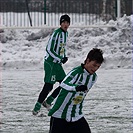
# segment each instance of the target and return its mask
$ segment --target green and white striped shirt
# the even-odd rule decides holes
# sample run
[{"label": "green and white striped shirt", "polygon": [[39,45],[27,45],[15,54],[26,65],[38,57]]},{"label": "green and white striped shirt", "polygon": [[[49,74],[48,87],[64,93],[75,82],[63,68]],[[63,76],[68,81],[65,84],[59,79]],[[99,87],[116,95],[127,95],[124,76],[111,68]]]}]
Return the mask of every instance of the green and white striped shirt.
[{"label": "green and white striped shirt", "polygon": [[66,56],[66,49],[65,51],[67,36],[68,38],[68,32],[63,31],[61,28],[58,28],[58,29],[54,31],[49,40],[46,48],[46,54],[45,59],[49,61],[51,61],[57,63],[61,63],[61,59]]},{"label": "green and white striped shirt", "polygon": [[[83,107],[83,102],[86,95],[89,90],[93,85],[96,81],[97,77],[96,73],[92,74],[92,75],[87,72],[83,67],[83,65],[82,65],[75,68],[71,71],[68,74],[64,79],[60,86],[62,87],[62,88],[51,109],[48,114],[50,116],[52,116],[58,118],[64,119],[68,121],[76,121],[83,117],[82,109]],[[79,85],[86,85],[88,89],[88,91],[84,92],[76,92],[76,86],[78,86]]]}]

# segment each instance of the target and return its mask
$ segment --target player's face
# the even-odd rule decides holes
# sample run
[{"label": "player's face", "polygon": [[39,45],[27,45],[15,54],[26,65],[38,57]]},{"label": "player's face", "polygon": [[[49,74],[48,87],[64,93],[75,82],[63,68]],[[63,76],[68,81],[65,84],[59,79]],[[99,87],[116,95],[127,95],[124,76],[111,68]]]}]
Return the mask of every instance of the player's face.
[{"label": "player's face", "polygon": [[89,60],[88,58],[84,66],[87,71],[91,74],[92,74],[98,70],[101,65],[102,64],[100,64],[95,61],[89,61]]},{"label": "player's face", "polygon": [[64,31],[68,31],[67,30],[70,24],[66,21],[65,21],[61,23],[61,27]]}]

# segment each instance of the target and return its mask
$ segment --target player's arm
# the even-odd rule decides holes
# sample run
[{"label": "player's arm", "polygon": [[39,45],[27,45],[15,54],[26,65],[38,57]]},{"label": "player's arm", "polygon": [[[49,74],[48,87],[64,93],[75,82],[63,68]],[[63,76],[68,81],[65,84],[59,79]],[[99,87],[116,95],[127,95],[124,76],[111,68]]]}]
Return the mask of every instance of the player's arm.
[{"label": "player's arm", "polygon": [[60,62],[61,62],[62,57],[58,54],[55,52],[56,47],[59,36],[59,32],[54,32],[51,37],[46,48],[47,53],[52,57]]},{"label": "player's arm", "polygon": [[76,84],[76,82],[78,78],[78,77],[81,75],[77,73],[77,70],[71,70],[73,71],[69,72],[60,85],[61,87],[67,90],[72,91],[76,91],[76,86],[77,88],[78,84]]}]

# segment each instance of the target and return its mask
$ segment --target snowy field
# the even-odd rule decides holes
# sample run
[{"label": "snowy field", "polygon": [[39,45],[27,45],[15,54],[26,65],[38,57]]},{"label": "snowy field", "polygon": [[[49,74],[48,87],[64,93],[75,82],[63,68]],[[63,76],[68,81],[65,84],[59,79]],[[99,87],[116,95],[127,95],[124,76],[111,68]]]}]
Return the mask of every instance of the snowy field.
[{"label": "snowy field", "polygon": [[[99,77],[97,82],[93,88],[91,89],[86,98],[84,108],[84,113],[87,120],[93,133],[132,133],[132,118],[131,120],[132,112],[131,104],[132,102],[132,74],[131,76],[132,70],[130,69],[99,69],[98,72]],[[49,125],[49,119],[50,119],[47,115],[47,110],[43,107],[40,113],[44,115],[41,117],[33,116],[31,112],[37,99],[39,93],[43,84],[43,71],[39,70],[38,71],[32,70],[3,70],[2,73],[2,91],[3,89],[2,96],[2,111],[0,111],[2,115],[2,124],[0,129],[1,133],[48,133]]]},{"label": "snowy field", "polygon": [[[89,51],[94,47],[102,49],[104,53],[105,62],[102,66],[98,71],[98,81],[90,91],[87,96],[85,101],[84,110],[85,117],[87,120],[93,133],[133,133],[132,112],[132,69],[132,55],[133,51],[132,46],[132,40],[133,36],[132,34],[133,26],[132,24],[133,16],[124,16],[116,21],[109,21],[108,25],[115,25],[111,28],[77,28],[73,29],[69,28],[69,35],[67,45],[67,54],[69,58],[68,62],[64,65],[63,65],[66,72],[70,71],[74,67],[83,63],[86,56]],[[53,30],[54,29],[45,29],[31,30],[25,29],[21,30],[13,29],[0,30],[0,64],[2,64],[2,69],[0,75],[1,80],[0,87],[0,133],[48,133],[49,127],[49,119],[50,119],[47,115],[47,110],[43,108],[42,109],[39,116],[33,116],[31,112],[34,106],[43,85],[43,59],[45,54],[45,50],[49,37]],[[55,87],[58,85],[57,83]]]}]

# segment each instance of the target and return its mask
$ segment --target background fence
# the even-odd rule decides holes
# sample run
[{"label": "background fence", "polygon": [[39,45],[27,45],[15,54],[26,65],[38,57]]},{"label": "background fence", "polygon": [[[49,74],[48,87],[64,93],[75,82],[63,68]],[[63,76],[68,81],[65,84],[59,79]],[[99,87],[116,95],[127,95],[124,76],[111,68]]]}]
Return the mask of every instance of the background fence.
[{"label": "background fence", "polygon": [[[1,0],[0,3],[0,14],[1,24],[5,26],[41,26],[45,24],[49,26],[58,26],[59,24],[59,19],[62,14],[66,13],[70,15],[72,21],[71,22],[72,25],[76,24],[89,25],[97,24],[101,22],[102,21],[107,22],[112,19],[116,20],[117,14],[117,6],[118,8],[117,1],[119,0],[68,0],[18,0]],[[132,13],[132,2],[133,0],[120,0],[121,8],[121,16],[123,16],[123,14],[131,15]]]}]

